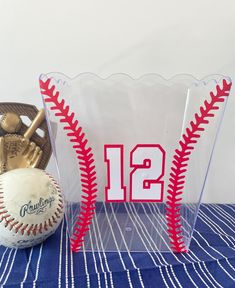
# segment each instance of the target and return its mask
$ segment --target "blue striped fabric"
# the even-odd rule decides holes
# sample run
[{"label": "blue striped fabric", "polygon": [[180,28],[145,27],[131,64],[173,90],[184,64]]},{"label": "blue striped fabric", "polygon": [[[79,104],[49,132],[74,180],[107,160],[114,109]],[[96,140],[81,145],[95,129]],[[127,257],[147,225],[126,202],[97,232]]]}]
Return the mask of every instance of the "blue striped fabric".
[{"label": "blue striped fabric", "polygon": [[17,250],[0,247],[0,281],[1,287],[67,287],[118,287],[122,288],[129,287],[188,287],[235,287],[235,205],[220,205],[212,204],[208,205],[202,204],[200,210],[189,252],[185,254],[159,253],[137,253],[117,252],[113,253],[95,252],[81,252],[73,255],[70,251],[68,238],[64,221],[53,237],[40,245],[26,250]]}]

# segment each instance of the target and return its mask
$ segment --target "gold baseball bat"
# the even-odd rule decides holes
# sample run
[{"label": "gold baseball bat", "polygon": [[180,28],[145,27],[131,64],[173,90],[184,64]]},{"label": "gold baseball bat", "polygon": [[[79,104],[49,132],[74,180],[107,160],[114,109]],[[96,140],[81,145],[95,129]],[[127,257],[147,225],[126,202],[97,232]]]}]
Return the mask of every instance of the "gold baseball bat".
[{"label": "gold baseball bat", "polygon": [[0,174],[4,173],[6,168],[6,158],[4,146],[4,137],[0,137]]},{"label": "gold baseball bat", "polygon": [[45,118],[45,111],[46,110],[43,109],[39,110],[36,116],[29,127],[26,131],[23,136],[25,137],[23,138],[30,139],[34,133],[38,128],[44,120]]}]

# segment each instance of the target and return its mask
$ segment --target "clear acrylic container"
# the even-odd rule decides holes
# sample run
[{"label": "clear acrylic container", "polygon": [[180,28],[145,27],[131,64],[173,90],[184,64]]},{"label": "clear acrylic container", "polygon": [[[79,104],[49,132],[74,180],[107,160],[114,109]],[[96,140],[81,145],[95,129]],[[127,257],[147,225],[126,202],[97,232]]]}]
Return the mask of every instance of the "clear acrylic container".
[{"label": "clear acrylic container", "polygon": [[[59,72],[40,76],[40,87],[46,111],[53,151],[58,170],[60,183],[64,193],[66,204],[66,216],[72,251],[79,251],[82,246],[88,251],[167,251],[184,252],[188,250],[202,195],[217,135],[224,112],[231,85],[231,78],[220,75],[212,75],[200,80],[188,75],[178,75],[168,80],[154,74],[146,75],[136,80],[124,74],[116,74],[104,79],[89,73],[81,74],[72,80]],[[52,124],[57,123],[57,132],[53,133]]]}]

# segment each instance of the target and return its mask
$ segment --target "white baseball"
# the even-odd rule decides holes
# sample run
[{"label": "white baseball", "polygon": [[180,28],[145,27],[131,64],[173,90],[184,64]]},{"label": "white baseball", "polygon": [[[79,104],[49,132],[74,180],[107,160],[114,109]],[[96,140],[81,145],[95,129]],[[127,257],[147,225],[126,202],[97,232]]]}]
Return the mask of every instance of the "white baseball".
[{"label": "white baseball", "polygon": [[2,245],[13,248],[24,248],[36,245],[40,243],[55,232],[61,221],[64,215],[63,198],[59,187],[55,180],[43,170],[32,168],[19,168],[0,175],[0,245]]}]

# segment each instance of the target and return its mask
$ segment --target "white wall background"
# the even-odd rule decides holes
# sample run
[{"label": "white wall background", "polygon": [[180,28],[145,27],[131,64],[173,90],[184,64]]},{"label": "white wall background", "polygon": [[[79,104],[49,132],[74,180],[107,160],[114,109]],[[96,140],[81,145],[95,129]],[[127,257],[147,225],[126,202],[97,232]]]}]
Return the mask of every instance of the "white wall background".
[{"label": "white wall background", "polygon": [[[0,101],[6,101],[11,97],[17,98],[23,96],[40,100],[40,95],[38,87],[38,77],[42,72],[60,71],[72,77],[81,72],[94,72],[104,77],[116,72],[124,72],[136,77],[144,73],[155,72],[168,78],[175,74],[183,72],[192,74],[199,78],[209,74],[219,73],[231,76],[235,81],[235,2],[231,0],[176,0],[98,0],[63,0],[42,0],[38,1],[26,0],[0,0]],[[235,83],[214,155],[203,199],[206,202],[235,202]]]}]

